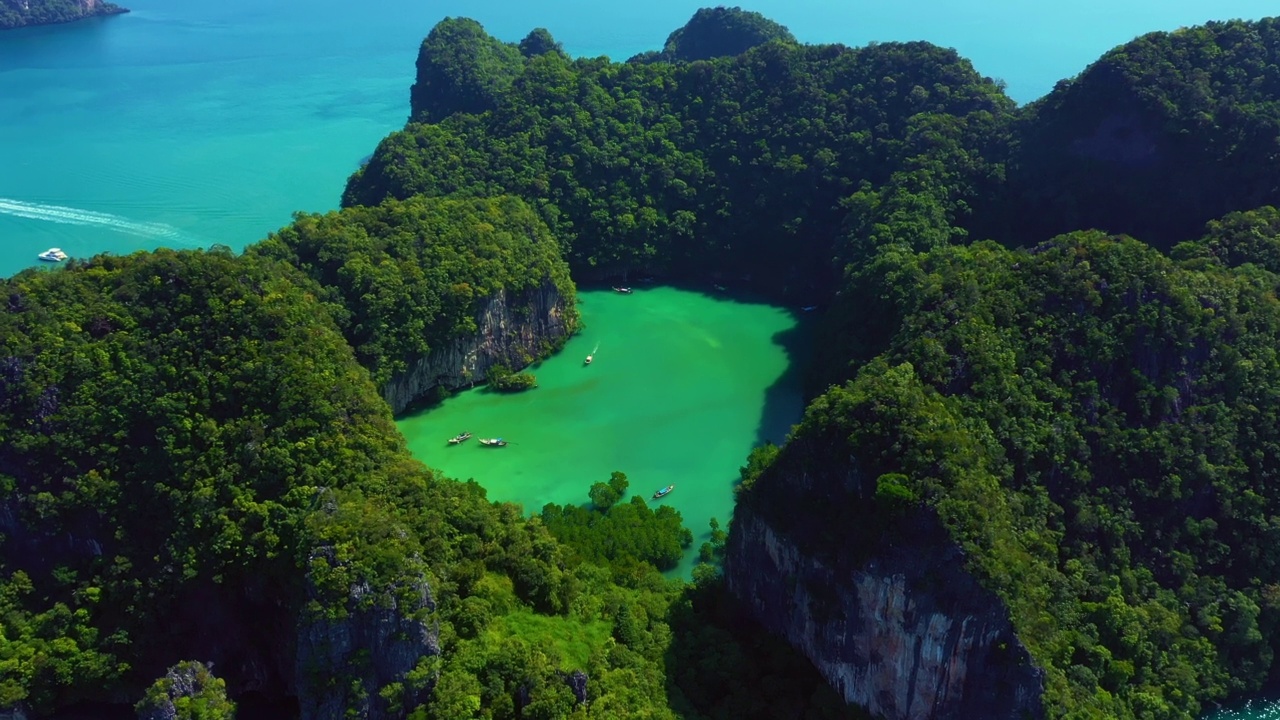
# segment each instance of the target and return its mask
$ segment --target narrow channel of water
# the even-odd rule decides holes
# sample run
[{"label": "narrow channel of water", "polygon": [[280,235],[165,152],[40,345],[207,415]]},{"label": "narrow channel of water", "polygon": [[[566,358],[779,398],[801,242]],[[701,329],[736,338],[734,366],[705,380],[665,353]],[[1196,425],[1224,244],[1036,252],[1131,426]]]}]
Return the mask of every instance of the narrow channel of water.
[{"label": "narrow channel of water", "polygon": [[[416,457],[458,479],[474,478],[488,490],[490,499],[520,503],[532,514],[548,503],[586,504],[588,487],[620,469],[630,478],[630,493],[649,497],[657,490],[673,483],[676,489],[662,501],[679,509],[696,539],[676,573],[687,577],[695,563],[698,547],[707,539],[712,516],[726,526],[731,516],[737,472],[752,448],[768,440],[780,443],[803,410],[800,379],[809,337],[806,319],[785,308],[660,286],[623,295],[607,291],[580,292],[580,307],[587,327],[563,351],[530,370],[537,375],[538,388],[509,396],[479,388],[462,392],[437,406],[401,418],[398,423]],[[512,444],[503,448],[483,448],[476,439],[501,436]],[[465,430],[477,436],[461,445],[449,447],[447,439]],[[591,365],[582,361],[596,349]]]}]

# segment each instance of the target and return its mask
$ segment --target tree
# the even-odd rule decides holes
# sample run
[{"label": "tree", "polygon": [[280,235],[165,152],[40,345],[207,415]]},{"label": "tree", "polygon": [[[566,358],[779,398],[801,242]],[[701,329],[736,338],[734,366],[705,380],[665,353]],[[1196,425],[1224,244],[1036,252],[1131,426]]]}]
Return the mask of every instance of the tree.
[{"label": "tree", "polygon": [[227,698],[225,682],[213,675],[209,667],[199,662],[184,661],[170,668],[166,674],[155,682],[136,706],[139,720],[232,720],[235,716],[235,705]]},{"label": "tree", "polygon": [[619,501],[624,496],[629,484],[625,474],[619,471],[614,471],[608,483],[598,482],[592,485],[589,491],[589,496],[594,506],[601,511],[606,511]]}]

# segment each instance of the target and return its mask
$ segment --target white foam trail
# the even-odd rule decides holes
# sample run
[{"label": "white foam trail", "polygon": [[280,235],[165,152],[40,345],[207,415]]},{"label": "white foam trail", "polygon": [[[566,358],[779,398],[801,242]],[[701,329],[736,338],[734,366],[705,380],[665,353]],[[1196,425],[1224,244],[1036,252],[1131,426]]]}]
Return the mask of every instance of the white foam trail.
[{"label": "white foam trail", "polygon": [[594,356],[598,351],[599,345],[598,343],[597,343],[591,354]]},{"label": "white foam trail", "polygon": [[63,224],[104,227],[136,236],[161,239],[181,239],[186,236],[183,232],[167,224],[132,221],[127,218],[111,214],[69,207],[28,202],[5,198],[0,198],[0,214]]}]

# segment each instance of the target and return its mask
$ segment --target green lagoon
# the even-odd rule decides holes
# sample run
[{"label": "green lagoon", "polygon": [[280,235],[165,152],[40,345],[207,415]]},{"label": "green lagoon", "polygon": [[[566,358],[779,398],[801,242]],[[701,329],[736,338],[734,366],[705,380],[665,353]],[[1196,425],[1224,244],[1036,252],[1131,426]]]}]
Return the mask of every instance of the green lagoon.
[{"label": "green lagoon", "polygon": [[[677,488],[662,501],[679,509],[696,538],[676,573],[688,576],[713,516],[726,526],[733,508],[733,486],[751,448],[768,440],[780,442],[802,413],[800,370],[808,341],[807,318],[781,307],[660,286],[626,295],[605,291],[580,292],[580,306],[586,326],[561,352],[531,369],[537,376],[538,388],[510,396],[479,388],[462,392],[434,407],[402,417],[398,423],[415,457],[457,479],[474,478],[486,488],[491,499],[521,503],[527,512],[538,512],[546,503],[585,504],[590,484],[608,479],[613,470],[625,471],[631,484],[629,493],[649,497],[658,489],[673,483]],[[485,448],[476,439],[501,436],[512,444],[503,448]],[[447,439],[465,430],[477,436],[461,445],[449,447]],[[583,362],[596,349],[592,365]]]}]

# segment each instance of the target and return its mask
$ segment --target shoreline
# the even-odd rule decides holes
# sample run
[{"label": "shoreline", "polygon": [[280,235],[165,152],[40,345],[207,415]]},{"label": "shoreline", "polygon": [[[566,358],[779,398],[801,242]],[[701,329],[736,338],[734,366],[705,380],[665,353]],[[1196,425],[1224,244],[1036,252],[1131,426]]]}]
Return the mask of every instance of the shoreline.
[{"label": "shoreline", "polygon": [[14,25],[0,25],[0,32],[29,28],[65,25],[90,19],[114,16],[130,13],[132,9],[109,3],[103,3],[94,1],[92,7],[87,9],[81,14],[75,16],[58,19],[24,22]]}]

